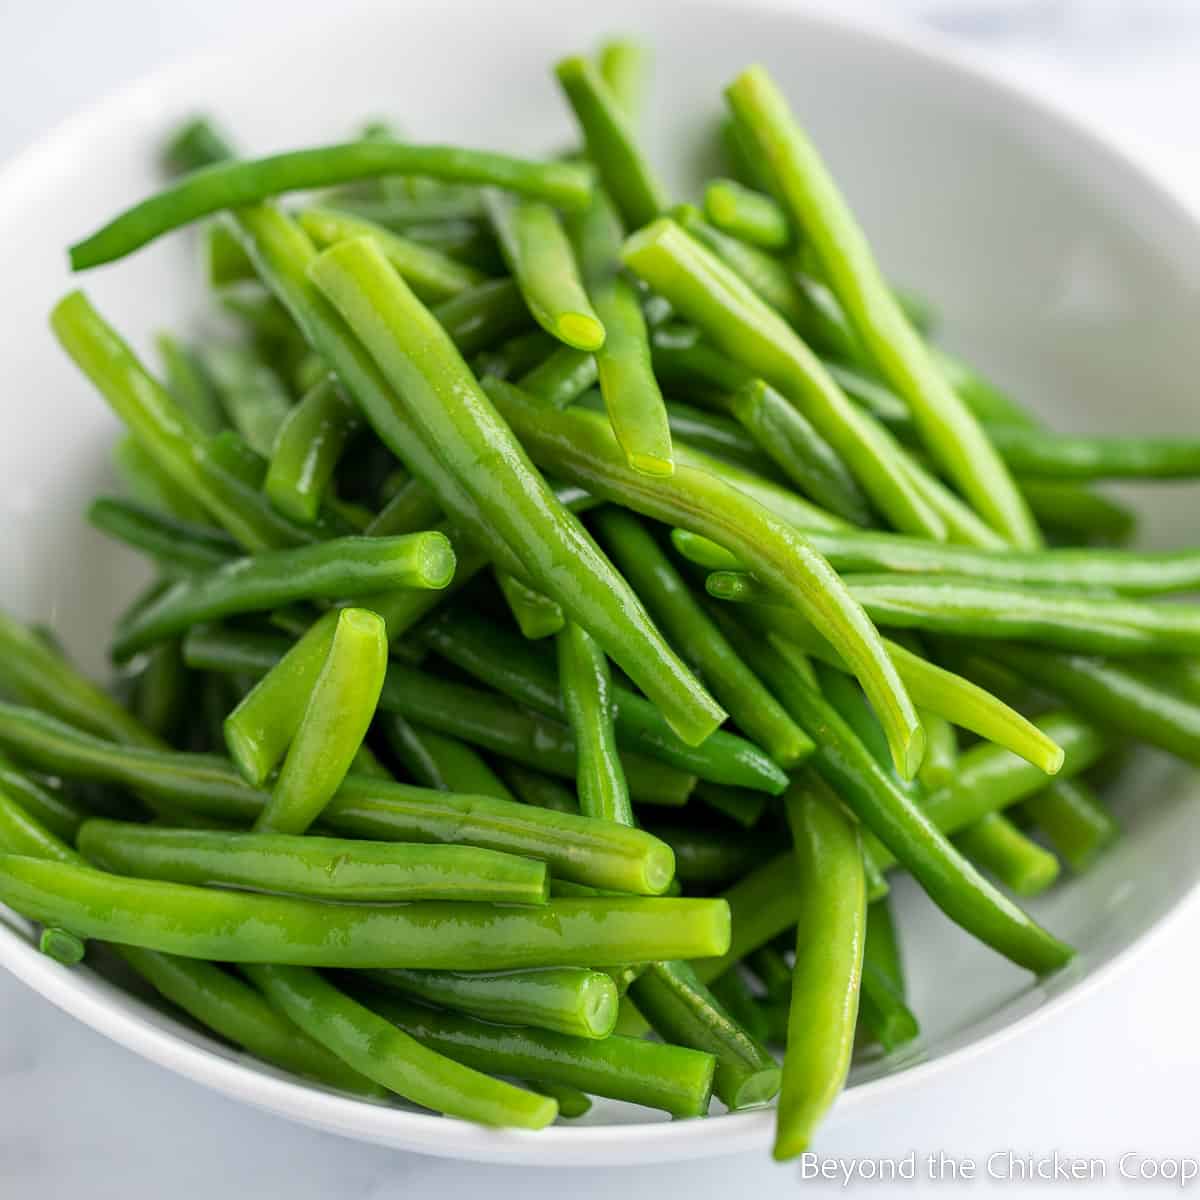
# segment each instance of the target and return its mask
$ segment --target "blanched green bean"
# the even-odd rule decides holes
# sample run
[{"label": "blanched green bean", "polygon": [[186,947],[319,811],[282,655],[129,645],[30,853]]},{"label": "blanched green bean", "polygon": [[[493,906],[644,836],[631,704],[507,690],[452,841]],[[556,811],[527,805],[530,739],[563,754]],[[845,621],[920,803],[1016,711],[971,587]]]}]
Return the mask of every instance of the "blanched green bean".
[{"label": "blanched green bean", "polygon": [[704,210],[709,220],[725,233],[762,248],[776,251],[788,248],[792,241],[793,235],[787,218],[772,198],[730,179],[716,179],[707,183],[704,194]]},{"label": "blanched green bean", "polygon": [[1068,780],[1056,780],[1045,789],[1023,802],[1024,812],[1045,836],[1055,851],[1073,872],[1080,873],[1087,870],[1095,860],[1119,835],[1119,826],[1112,814],[1084,779],[1076,777]]},{"label": "blanched green bean", "polygon": [[522,580],[508,572],[496,571],[496,579],[507,605],[523,636],[530,640],[538,640],[558,634],[564,627],[566,620],[560,605],[555,601],[525,584]]},{"label": "blanched green bean", "polygon": [[999,882],[1020,896],[1036,896],[1053,884],[1059,873],[1059,862],[1055,855],[1027,837],[1009,820],[1000,813],[988,813],[960,832],[954,839],[956,846],[974,862],[994,876]]},{"label": "blanched green bean", "polygon": [[462,794],[490,796],[505,800],[515,799],[510,791],[478,752],[464,742],[411,724],[403,717],[394,713],[384,713],[377,719],[393,753],[410,776],[424,786]]},{"label": "blanched green bean", "polygon": [[90,504],[87,516],[92,525],[110,536],[153,557],[160,567],[177,572],[203,571],[221,565],[238,554],[237,544],[223,532],[210,526],[194,525],[122,498],[99,497]]}]

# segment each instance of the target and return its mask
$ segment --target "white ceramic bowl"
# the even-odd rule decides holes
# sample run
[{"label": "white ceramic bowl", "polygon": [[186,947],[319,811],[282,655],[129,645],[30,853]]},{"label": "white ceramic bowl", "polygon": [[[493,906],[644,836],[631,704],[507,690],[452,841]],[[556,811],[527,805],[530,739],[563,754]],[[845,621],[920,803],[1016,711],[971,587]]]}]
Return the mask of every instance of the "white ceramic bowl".
[{"label": "white ceramic bowl", "polygon": [[[5,435],[0,442],[0,603],[58,627],[80,663],[100,673],[110,619],[142,579],[140,563],[90,533],[80,514],[107,478],[106,455],[117,424],[50,340],[45,314],[68,286],[86,286],[105,313],[143,348],[152,330],[193,320],[202,294],[189,238],[172,237],[129,260],[72,282],[65,269],[65,245],[156,185],[155,152],[166,130],[198,108],[216,113],[255,151],[339,138],[366,115],[392,116],[413,136],[535,152],[564,144],[571,128],[548,64],[612,31],[638,31],[656,45],[658,66],[649,137],[654,151],[681,190],[704,176],[721,87],[742,65],[761,59],[777,74],[828,156],[892,275],[935,299],[945,314],[943,337],[1064,428],[1168,431],[1194,429],[1194,384],[1200,370],[1200,228],[1157,187],[1095,136],[935,48],[767,4],[710,4],[512,0],[486,7],[471,0],[441,0],[356,11],[282,40],[235,44],[224,54],[164,71],[67,123],[8,167],[0,181],[6,267],[0,274],[0,362],[5,363]],[[1071,969],[1041,985],[958,933],[916,892],[901,885],[905,942],[923,1037],[915,1052],[856,1067],[843,1106],[937,1066],[949,1066],[1072,996],[1133,945],[1192,889],[1200,869],[1200,814],[1191,773],[1149,756],[1119,806],[1127,836],[1095,870],[1037,903],[1037,914],[1081,950]],[[544,1164],[628,1163],[716,1154],[767,1145],[773,1114],[761,1111],[674,1124],[629,1105],[599,1104],[586,1121],[533,1134],[497,1132],[400,1108],[368,1104],[295,1082],[236,1053],[87,969],[64,969],[32,950],[24,923],[0,909],[0,962],[57,1005],[148,1058],[264,1109],[364,1140],[445,1156]],[[1194,541],[1194,501],[1180,504],[1174,491],[1146,491],[1147,538],[1155,543]]]}]

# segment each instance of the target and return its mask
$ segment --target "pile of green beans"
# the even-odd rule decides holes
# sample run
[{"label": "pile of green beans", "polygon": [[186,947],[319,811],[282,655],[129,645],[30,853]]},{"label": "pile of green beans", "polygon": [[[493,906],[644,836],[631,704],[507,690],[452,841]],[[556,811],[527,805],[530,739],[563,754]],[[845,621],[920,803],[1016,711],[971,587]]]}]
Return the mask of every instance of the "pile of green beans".
[{"label": "pile of green beans", "polygon": [[307,1080],[377,1102],[393,1097],[460,1119],[533,1130],[587,1111],[589,1093],[653,1107],[680,1118],[777,1102],[776,1157],[804,1152],[864,1046],[889,1054],[921,1037],[901,960],[905,917],[888,890],[905,870],[951,920],[1021,968],[1048,975],[1074,953],[1015,902],[1103,864],[1121,829],[1092,767],[1141,742],[1200,765],[1200,609],[1160,598],[1200,591],[1200,549],[1125,550],[1134,515],[1092,486],[1109,478],[1173,481],[1200,477],[1200,440],[1055,435],[981,374],[931,342],[932,308],[890,284],[819,152],[763,67],[749,68],[727,88],[721,171],[690,198],[672,195],[641,138],[650,56],[641,44],[620,38],[553,66],[578,138],[546,160],[401,141],[378,122],[335,145],[246,158],[203,117],[177,130],[163,153],[169,183],[69,249],[75,271],[113,262],[168,233],[203,221],[205,280],[223,335],[160,333],[149,364],[77,290],[49,318],[62,347],[125,426],[111,456],[123,489],[93,500],[86,520],[146,563],[149,581],[111,629],[112,688],[87,680],[48,632],[0,611],[0,901],[37,925],[36,944],[65,971],[108,951],[211,1034]]}]

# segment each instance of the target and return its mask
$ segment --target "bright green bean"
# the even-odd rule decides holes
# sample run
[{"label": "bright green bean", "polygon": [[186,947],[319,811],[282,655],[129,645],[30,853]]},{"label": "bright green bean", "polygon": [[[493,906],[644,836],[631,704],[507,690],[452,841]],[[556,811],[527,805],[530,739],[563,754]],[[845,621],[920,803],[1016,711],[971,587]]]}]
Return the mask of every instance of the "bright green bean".
[{"label": "bright green bean", "polygon": [[1059,873],[1059,863],[1056,856],[1027,837],[1003,814],[989,812],[954,837],[955,845],[977,865],[992,874],[1000,883],[1021,896],[1036,896],[1054,883]]},{"label": "bright green bean", "polygon": [[456,972],[418,971],[397,969],[370,972],[370,980],[386,989],[409,995],[427,1003],[504,1025],[531,1026],[577,1037],[607,1038],[616,1022],[619,996],[616,984],[610,974],[581,967],[554,967],[497,972]]},{"label": "bright green bean", "polygon": [[701,779],[693,793],[701,802],[746,828],[756,826],[767,805],[767,796],[761,791],[754,791]]},{"label": "bright green bean", "polygon": [[790,113],[786,102],[763,67],[751,67],[725,92],[739,125],[766,160],[784,206],[820,261],[821,269],[871,358],[908,404],[932,453],[982,516],[1017,546],[1035,549],[1040,543],[1039,533],[1025,503],[1002,462],[966,406],[948,384],[885,282],[867,242],[816,150]]},{"label": "bright green bean", "polygon": [[239,554],[237,544],[223,532],[210,526],[195,525],[164,514],[132,501],[114,497],[99,497],[92,502],[87,512],[88,522],[110,536],[153,557],[160,567],[176,572],[203,571],[220,565]]},{"label": "bright green bean", "polygon": [[530,311],[539,325],[564,344],[585,351],[597,351],[605,342],[606,328],[586,294],[572,249],[557,213],[548,204],[516,199],[490,190],[485,195],[485,205],[502,252]]},{"label": "bright green bean", "polygon": [[563,708],[577,747],[576,787],[580,811],[586,815],[627,825],[634,823],[627,782],[616,744],[610,668],[605,654],[587,632],[570,621],[556,638],[559,679]]},{"label": "bright green bean", "polygon": [[369,610],[348,608],[339,611],[325,662],[315,682],[266,808],[254,823],[257,833],[302,834],[315,821],[338,789],[357,754],[376,711],[388,663],[386,628],[381,617]]},{"label": "bright green bean", "polygon": [[408,845],[311,836],[204,831],[153,827],[95,819],[87,821],[79,833],[79,849],[91,862],[118,874],[200,885],[214,883],[257,890],[348,901],[471,900],[540,905],[548,898],[548,879],[544,863],[490,850],[451,846]]},{"label": "bright green bean", "polygon": [[952,781],[957,769],[958,751],[957,736],[952,723],[946,717],[924,710],[919,710],[928,738],[926,756],[918,773],[918,780],[926,790],[934,790]]},{"label": "bright green bean", "polygon": [[755,866],[769,857],[772,844],[767,836],[742,833],[725,828],[666,826],[655,822],[652,832],[673,848],[676,862],[676,877],[682,882],[713,884],[727,883],[744,875]]},{"label": "bright green bean", "polygon": [[551,1099],[488,1076],[436,1053],[343,993],[316,972],[303,967],[246,964],[243,971],[277,1009],[316,1042],[323,1045],[353,1068],[404,1098],[443,1113],[487,1125],[540,1129],[551,1123],[557,1115],[557,1104]]},{"label": "bright green bean", "polygon": [[707,183],[704,194],[704,208],[706,216],[719,229],[727,234],[764,249],[776,251],[787,249],[793,240],[793,234],[786,216],[772,198],[730,179],[715,179]]},{"label": "bright green bean", "polygon": [[650,50],[643,43],[627,38],[617,38],[604,42],[597,55],[597,63],[600,74],[626,119],[632,124],[637,122],[643,108],[648,77],[650,73]]},{"label": "bright green bean", "polygon": [[272,503],[282,512],[298,521],[310,523],[316,520],[322,500],[333,476],[346,443],[359,427],[358,413],[328,376],[310,389],[290,411],[279,426],[271,452],[264,488]]}]

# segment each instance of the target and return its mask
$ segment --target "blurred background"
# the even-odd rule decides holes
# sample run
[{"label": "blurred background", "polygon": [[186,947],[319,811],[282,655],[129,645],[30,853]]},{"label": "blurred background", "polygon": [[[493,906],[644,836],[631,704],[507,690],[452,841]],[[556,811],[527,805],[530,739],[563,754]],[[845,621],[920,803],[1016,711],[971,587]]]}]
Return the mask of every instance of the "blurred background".
[{"label": "blurred background", "polygon": [[[774,1168],[764,1154],[637,1170],[549,1171],[469,1166],[395,1153],[313,1133],[243,1108],[146,1063],[54,1010],[6,975],[0,974],[0,1200],[28,1197],[141,1200],[205,1200],[218,1193],[238,1199],[358,1200],[488,1189],[493,1197],[668,1197],[739,1193],[765,1197],[817,1194],[792,1168]],[[902,1155],[912,1150],[984,1157],[998,1148],[1028,1153],[1196,1155],[1195,1080],[1200,1065],[1191,966],[1200,936],[1200,912],[1193,903],[1136,963],[1075,1006],[946,1076],[934,1074],[904,1094],[903,1112],[887,1094],[829,1122],[818,1148],[827,1155]],[[1200,0],[823,0],[830,9],[936,36],[1108,133],[1200,212]],[[146,73],[194,53],[210,53],[322,14],[329,0],[57,0],[36,4],[2,4],[5,50],[0,78],[0,162],[9,159],[73,112]],[[1056,1195],[1062,1186],[980,1181],[971,1190],[1017,1189],[1021,1196]],[[882,1196],[883,1185],[860,1184],[858,1190]],[[1118,1193],[1122,1184],[1110,1178],[1099,1190]]]}]

